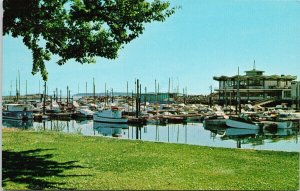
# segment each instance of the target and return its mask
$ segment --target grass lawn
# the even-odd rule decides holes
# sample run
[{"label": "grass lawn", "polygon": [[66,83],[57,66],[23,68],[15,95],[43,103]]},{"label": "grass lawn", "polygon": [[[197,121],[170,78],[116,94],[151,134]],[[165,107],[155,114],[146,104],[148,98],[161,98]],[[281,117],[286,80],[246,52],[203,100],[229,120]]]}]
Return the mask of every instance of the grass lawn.
[{"label": "grass lawn", "polygon": [[215,190],[219,189],[232,190],[299,190],[299,152],[281,152],[246,150],[219,148],[174,144],[148,142],[84,136],[50,132],[33,132],[8,129],[2,129],[3,150],[2,155],[3,167],[2,171],[3,181],[3,188],[16,190],[23,189],[87,189],[91,190],[116,189],[186,189]]}]

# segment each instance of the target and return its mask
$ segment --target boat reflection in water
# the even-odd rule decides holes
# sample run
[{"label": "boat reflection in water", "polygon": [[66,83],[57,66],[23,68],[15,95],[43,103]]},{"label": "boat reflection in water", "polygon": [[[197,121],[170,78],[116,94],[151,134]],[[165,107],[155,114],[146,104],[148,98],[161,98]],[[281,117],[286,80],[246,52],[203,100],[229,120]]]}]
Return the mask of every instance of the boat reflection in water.
[{"label": "boat reflection in water", "polygon": [[271,142],[276,142],[281,140],[285,140],[296,139],[297,142],[297,134],[299,133],[299,129],[280,129],[280,128],[271,131],[259,129],[247,129],[231,128],[227,128],[220,126],[209,126],[205,125],[204,129],[211,131],[211,137],[215,138],[218,137],[222,140],[235,140],[237,143],[237,148],[241,148],[242,143],[243,144],[250,144],[254,146],[260,145],[264,145],[266,139],[267,140],[271,140]]},{"label": "boat reflection in water", "polygon": [[105,136],[117,137],[121,137],[125,136],[125,131],[122,130],[128,129],[128,124],[124,124],[110,123],[106,123],[98,122],[94,121],[93,123],[93,127],[98,133],[99,134]]},{"label": "boat reflection in water", "polygon": [[6,119],[2,119],[2,126],[10,128],[15,127],[13,128],[18,128],[27,129],[33,127],[33,120],[28,120],[24,121],[22,120]]}]

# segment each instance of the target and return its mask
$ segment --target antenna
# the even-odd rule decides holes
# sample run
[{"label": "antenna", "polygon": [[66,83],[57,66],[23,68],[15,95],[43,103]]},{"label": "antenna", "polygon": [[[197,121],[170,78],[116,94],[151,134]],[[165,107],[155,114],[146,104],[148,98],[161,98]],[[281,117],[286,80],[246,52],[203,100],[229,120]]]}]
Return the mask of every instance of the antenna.
[{"label": "antenna", "polygon": [[256,70],[255,61],[255,60],[254,58],[253,70]]}]

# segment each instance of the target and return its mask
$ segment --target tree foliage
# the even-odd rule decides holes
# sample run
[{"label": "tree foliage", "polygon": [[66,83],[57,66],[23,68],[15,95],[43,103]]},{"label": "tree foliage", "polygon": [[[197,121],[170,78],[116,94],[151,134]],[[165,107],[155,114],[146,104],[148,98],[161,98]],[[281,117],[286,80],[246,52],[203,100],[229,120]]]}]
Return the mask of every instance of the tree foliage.
[{"label": "tree foliage", "polygon": [[145,24],[154,21],[163,21],[175,12],[175,8],[170,8],[170,3],[160,0],[61,0],[3,0],[3,6],[4,10],[3,33],[5,35],[10,34],[14,37],[22,37],[25,45],[32,51],[33,62],[32,75],[40,71],[44,80],[47,80],[47,73],[45,65],[45,61],[49,61],[52,55],[59,55],[58,65],[64,65],[68,60],[73,59],[82,64],[95,62],[95,57],[98,56],[110,59],[117,59],[118,51],[124,44],[128,43],[143,33]]}]

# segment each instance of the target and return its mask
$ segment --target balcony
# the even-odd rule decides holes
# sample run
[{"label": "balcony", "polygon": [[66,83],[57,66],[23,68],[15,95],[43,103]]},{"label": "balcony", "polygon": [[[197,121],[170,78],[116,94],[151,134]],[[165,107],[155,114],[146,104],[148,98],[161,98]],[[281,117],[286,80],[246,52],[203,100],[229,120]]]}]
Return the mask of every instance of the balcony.
[{"label": "balcony", "polygon": [[[240,85],[240,87],[238,88],[243,89],[247,89],[252,90],[250,89],[263,90],[271,90],[286,89],[291,89],[291,87],[289,86],[265,86],[267,87],[261,86],[252,86]],[[222,87],[219,89],[214,89],[217,90],[221,91],[230,90],[236,90],[237,88],[237,86],[235,85],[233,86]]]}]

